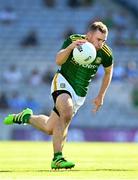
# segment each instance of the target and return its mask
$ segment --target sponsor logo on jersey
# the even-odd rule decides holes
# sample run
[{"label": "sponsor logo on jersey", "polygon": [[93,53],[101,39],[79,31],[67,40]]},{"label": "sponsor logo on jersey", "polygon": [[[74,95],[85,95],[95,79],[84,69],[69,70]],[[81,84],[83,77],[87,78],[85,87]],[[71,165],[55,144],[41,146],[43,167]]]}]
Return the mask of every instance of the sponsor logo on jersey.
[{"label": "sponsor logo on jersey", "polygon": [[76,62],[72,56],[72,62],[76,64],[85,68],[91,69],[95,69],[97,66],[98,65],[90,64],[84,64],[82,65]]},{"label": "sponsor logo on jersey", "polygon": [[94,69],[98,66],[91,64],[85,64],[80,66],[82,66],[82,67],[90,69]]}]

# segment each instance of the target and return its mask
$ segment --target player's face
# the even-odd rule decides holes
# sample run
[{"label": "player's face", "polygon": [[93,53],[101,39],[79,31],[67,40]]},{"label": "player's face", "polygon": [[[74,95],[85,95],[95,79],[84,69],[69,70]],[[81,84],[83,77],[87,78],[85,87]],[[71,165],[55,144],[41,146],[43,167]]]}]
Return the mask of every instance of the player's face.
[{"label": "player's face", "polygon": [[95,46],[96,50],[97,50],[101,49],[105,42],[107,38],[107,34],[103,33],[98,30],[94,32],[88,32],[87,35],[87,40]]}]

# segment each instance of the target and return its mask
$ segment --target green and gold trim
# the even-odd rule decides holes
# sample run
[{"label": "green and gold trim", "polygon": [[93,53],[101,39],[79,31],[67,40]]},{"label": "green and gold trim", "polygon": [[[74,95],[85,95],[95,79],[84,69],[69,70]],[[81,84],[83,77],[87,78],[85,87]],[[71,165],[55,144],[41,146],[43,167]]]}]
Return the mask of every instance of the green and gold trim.
[{"label": "green and gold trim", "polygon": [[81,40],[86,38],[86,35],[80,35],[82,36],[78,35],[71,35],[70,38],[72,42],[80,39]]},{"label": "green and gold trim", "polygon": [[54,86],[54,91],[58,90],[57,89],[57,81],[58,73],[56,73],[53,80]]},{"label": "green and gold trim", "polygon": [[112,52],[111,51],[107,46],[108,45],[104,45],[102,48],[103,51],[109,56],[111,56]]}]

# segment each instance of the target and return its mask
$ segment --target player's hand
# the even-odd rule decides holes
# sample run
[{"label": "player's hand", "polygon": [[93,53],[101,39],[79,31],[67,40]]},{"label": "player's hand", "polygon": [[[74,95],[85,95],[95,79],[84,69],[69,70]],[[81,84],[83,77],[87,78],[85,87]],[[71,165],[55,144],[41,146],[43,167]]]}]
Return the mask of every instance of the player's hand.
[{"label": "player's hand", "polygon": [[86,42],[88,41],[84,39],[80,39],[80,40],[73,41],[69,46],[72,50],[76,47],[81,45],[85,43]]},{"label": "player's hand", "polygon": [[103,104],[103,97],[101,97],[97,96],[93,101],[94,107],[92,111],[95,113],[100,109]]}]

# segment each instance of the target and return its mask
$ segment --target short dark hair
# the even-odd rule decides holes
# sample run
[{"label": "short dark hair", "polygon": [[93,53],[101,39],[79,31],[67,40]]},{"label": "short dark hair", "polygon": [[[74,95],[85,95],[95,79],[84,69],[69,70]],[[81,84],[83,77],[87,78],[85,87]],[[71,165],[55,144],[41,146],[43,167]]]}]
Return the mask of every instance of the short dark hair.
[{"label": "short dark hair", "polygon": [[100,21],[96,21],[96,22],[91,23],[88,28],[89,31],[97,31],[98,30],[103,33],[108,34],[108,29],[106,25]]}]

